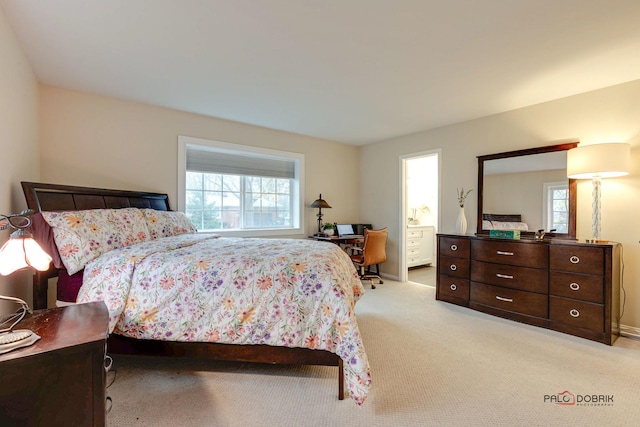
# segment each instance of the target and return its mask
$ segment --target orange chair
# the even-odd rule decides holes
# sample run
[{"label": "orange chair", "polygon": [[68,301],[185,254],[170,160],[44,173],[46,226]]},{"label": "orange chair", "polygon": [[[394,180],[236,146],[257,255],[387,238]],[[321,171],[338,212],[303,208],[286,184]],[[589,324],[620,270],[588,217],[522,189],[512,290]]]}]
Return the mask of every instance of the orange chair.
[{"label": "orange chair", "polygon": [[[362,247],[348,247],[355,252],[350,257],[355,266],[359,269],[360,280],[369,280],[373,289],[375,289],[374,279],[379,280],[379,284],[383,284],[379,271],[379,264],[386,261],[387,228],[376,230],[364,229],[364,242]],[[370,273],[370,267],[376,265],[376,274]]]}]

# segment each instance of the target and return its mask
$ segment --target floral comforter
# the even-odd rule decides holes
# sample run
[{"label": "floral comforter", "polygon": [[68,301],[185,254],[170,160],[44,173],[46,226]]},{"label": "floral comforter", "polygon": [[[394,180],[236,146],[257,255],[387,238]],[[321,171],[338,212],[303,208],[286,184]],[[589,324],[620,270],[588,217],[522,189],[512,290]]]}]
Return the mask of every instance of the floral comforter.
[{"label": "floral comforter", "polygon": [[355,317],[355,303],[363,293],[364,289],[348,256],[336,245],[320,242],[292,239],[217,238],[213,236],[187,234],[150,241],[114,250],[100,256],[85,267],[83,285],[78,296],[78,302],[104,300],[109,310],[111,332],[135,338],[174,341],[215,342],[233,344],[258,344],[328,350],[340,356],[344,362],[345,381],[351,397],[360,405],[364,402],[371,380],[368,362]]}]

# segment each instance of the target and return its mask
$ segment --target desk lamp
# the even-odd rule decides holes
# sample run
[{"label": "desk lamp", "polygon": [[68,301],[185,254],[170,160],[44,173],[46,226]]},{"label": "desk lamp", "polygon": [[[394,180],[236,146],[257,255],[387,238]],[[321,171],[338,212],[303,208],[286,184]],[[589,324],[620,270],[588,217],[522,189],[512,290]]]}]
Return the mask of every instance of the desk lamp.
[{"label": "desk lamp", "polygon": [[[47,270],[52,259],[38,244],[29,232],[24,230],[32,224],[29,216],[34,212],[31,210],[25,210],[18,214],[0,215],[0,231],[11,227],[17,230],[10,235],[10,239],[0,248],[0,274],[4,276],[25,268],[32,267],[40,271]],[[17,303],[21,306],[17,312],[1,322],[0,327],[12,321],[9,327],[0,329],[0,354],[19,348],[29,346],[36,342],[40,337],[31,331],[23,329],[14,330],[15,326],[24,318],[27,312],[31,312],[26,302],[19,298],[0,295],[0,299]]]},{"label": "desk lamp", "polygon": [[317,231],[316,236],[321,236],[322,234],[322,208],[332,208],[326,201],[322,199],[322,195],[320,193],[318,198],[308,207],[313,208],[318,208],[319,211],[317,215]]},{"label": "desk lamp", "polygon": [[623,176],[629,174],[630,164],[630,145],[623,143],[606,143],[604,144],[582,145],[567,151],[567,177],[574,179],[592,179],[593,190],[592,213],[592,231],[593,243],[602,242],[601,237],[601,179],[606,178]]}]

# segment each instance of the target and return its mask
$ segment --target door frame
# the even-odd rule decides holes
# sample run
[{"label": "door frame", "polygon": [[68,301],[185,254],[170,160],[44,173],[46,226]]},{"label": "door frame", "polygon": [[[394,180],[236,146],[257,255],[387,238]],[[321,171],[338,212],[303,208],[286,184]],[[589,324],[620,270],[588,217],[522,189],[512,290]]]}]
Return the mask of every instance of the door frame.
[{"label": "door frame", "polygon": [[[408,223],[407,208],[407,162],[413,159],[430,156],[431,155],[437,155],[437,173],[438,179],[437,192],[438,208],[436,214],[436,221],[435,232],[437,233],[440,228],[441,219],[440,210],[441,203],[442,151],[440,148],[406,154],[399,156],[400,168],[399,166],[400,174],[399,180],[400,186],[400,214],[399,219],[400,241],[398,258],[399,262],[399,268],[398,275],[399,281],[404,282],[408,281],[408,272],[406,252],[407,228]],[[434,247],[434,259],[436,255]]]}]

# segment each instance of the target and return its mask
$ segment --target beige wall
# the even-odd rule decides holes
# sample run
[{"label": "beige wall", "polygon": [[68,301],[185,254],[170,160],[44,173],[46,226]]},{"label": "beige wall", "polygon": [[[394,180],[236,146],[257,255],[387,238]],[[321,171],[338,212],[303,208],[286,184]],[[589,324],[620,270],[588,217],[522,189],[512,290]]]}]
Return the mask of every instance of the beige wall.
[{"label": "beige wall", "polygon": [[[363,147],[361,153],[361,181],[360,206],[362,219],[379,224],[388,224],[390,233],[389,261],[381,267],[384,272],[393,276],[399,275],[399,259],[398,246],[400,217],[399,176],[399,155],[437,148],[442,148],[441,217],[440,231],[454,232],[458,207],[455,188],[477,188],[477,156],[499,152],[548,145],[565,141],[578,140],[585,143],[626,142],[632,145],[632,170],[629,176],[603,181],[603,194],[602,233],[605,238],[622,243],[624,248],[626,305],[622,323],[640,329],[640,222],[636,218],[640,205],[640,80],[509,112],[406,136]],[[581,239],[589,238],[591,221],[591,182],[579,181],[578,189],[577,235]],[[465,210],[469,225],[468,234],[476,230],[476,193],[472,193],[467,200]]]},{"label": "beige wall", "polygon": [[[6,20],[4,13],[0,7],[0,71],[0,183],[0,213],[6,214],[19,212],[26,207],[19,181],[24,180],[37,180],[39,176],[38,133],[38,84],[27,60],[20,48],[16,38]],[[30,275],[27,271],[16,273],[9,277],[0,277],[0,294],[19,297],[31,301]],[[12,312],[17,308],[15,304],[2,302],[0,306],[0,315]],[[0,245],[4,244],[11,230],[0,231]]]},{"label": "beige wall", "polygon": [[[309,205],[321,193],[333,209],[323,210],[325,221],[354,222],[358,220],[358,151],[356,147],[318,139],[132,102],[44,86],[41,89],[41,178],[43,182],[120,189],[135,189],[168,193],[173,209],[177,208],[177,169],[178,135],[182,135],[300,153],[305,154],[305,205]],[[317,210],[305,209],[305,235],[315,232]]]}]

